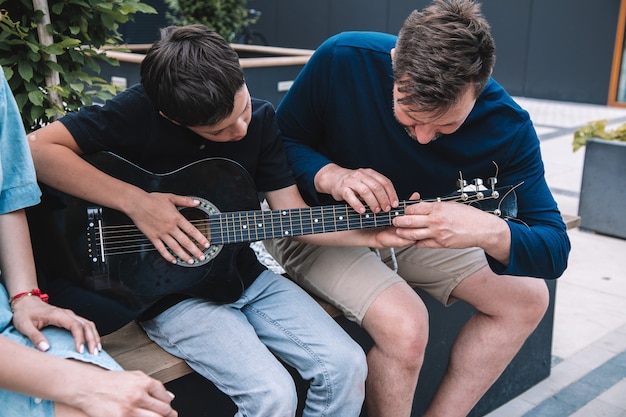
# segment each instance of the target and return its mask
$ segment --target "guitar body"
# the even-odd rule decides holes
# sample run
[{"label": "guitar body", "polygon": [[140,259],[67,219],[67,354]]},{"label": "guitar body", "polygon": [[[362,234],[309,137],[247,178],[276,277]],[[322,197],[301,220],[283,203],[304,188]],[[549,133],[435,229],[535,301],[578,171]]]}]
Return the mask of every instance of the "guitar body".
[{"label": "guitar body", "polygon": [[[114,254],[102,250],[99,234],[92,233],[94,222],[99,221],[106,230],[126,230],[133,222],[122,213],[109,208],[97,206],[87,201],[68,196],[67,205],[60,222],[62,234],[66,237],[75,271],[74,279],[79,285],[121,302],[129,308],[143,311],[167,295],[180,294],[204,298],[218,302],[233,302],[240,297],[244,287],[236,266],[239,252],[249,243],[235,243],[213,248],[214,256],[210,261],[189,266],[167,262],[144,236],[146,246],[125,253],[118,251]],[[198,197],[208,201],[221,211],[258,210],[260,206],[256,189],[248,173],[238,164],[228,159],[216,158],[204,159],[167,174],[153,174],[111,153],[102,152],[91,155],[85,159],[99,169],[119,179],[137,186],[149,192],[159,192]],[[200,210],[186,208],[182,211],[188,219],[204,217],[205,213]],[[98,220],[90,217],[90,212],[98,213]],[[126,239],[137,239],[138,228],[136,233]]]}]

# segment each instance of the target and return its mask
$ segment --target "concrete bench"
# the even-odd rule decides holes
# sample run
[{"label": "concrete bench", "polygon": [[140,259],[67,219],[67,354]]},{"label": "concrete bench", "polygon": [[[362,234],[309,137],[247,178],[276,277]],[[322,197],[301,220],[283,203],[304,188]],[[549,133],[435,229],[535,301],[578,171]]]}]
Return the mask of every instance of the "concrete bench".
[{"label": "concrete bench", "polygon": [[[171,355],[163,350],[148,338],[139,325],[133,322],[115,332],[103,337],[103,345],[106,351],[116,359],[122,367],[128,370],[140,370],[153,377],[165,383],[169,383],[194,372],[182,359]],[[460,318],[458,323],[446,323],[442,327],[435,323],[431,323],[431,328],[439,328],[443,327],[442,334],[431,335],[431,342],[451,345],[453,338],[448,336],[451,326],[457,327],[453,335],[474,312],[467,306],[445,308],[430,300],[426,294],[420,292],[429,308],[439,309]],[[340,311],[330,304],[321,300],[317,300],[332,317],[366,349],[371,348],[371,341],[363,330],[343,317]],[[562,215],[568,229],[577,228],[580,224],[580,217],[573,215]],[[551,344],[552,316],[549,312],[542,332],[550,331],[550,339],[547,343]],[[427,396],[432,393],[438,384],[432,383],[428,388],[429,392],[423,394]],[[500,405],[496,402],[491,404],[485,404],[484,408],[491,410]],[[553,298],[556,283],[552,281],[548,283],[550,290]],[[441,345],[433,349],[439,351],[438,355],[446,353],[441,351]],[[445,368],[445,363],[437,365],[438,371]],[[543,368],[547,367],[549,373],[549,358],[547,364],[542,364]],[[428,351],[424,366],[428,366]],[[449,338],[438,342],[438,337]],[[531,382],[530,386],[521,388],[526,389],[538,382]],[[530,341],[531,345],[538,342]],[[423,374],[429,371],[423,369]],[[533,346],[527,348],[532,350]]]}]

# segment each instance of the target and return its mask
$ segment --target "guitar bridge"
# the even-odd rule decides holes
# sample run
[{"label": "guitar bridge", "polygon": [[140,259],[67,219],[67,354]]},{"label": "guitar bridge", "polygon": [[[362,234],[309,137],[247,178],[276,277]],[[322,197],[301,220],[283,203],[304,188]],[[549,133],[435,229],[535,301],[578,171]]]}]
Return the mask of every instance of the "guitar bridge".
[{"label": "guitar bridge", "polygon": [[111,288],[108,266],[106,262],[106,257],[105,248],[103,240],[103,219],[101,207],[87,207],[87,250],[92,268],[92,274],[94,289],[98,290]]}]

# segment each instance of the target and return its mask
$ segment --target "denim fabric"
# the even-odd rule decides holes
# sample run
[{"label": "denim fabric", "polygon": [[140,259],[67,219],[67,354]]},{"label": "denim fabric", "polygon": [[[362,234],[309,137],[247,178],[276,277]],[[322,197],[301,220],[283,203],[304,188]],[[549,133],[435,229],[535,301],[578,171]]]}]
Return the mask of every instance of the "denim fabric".
[{"label": "denim fabric", "polygon": [[[42,330],[50,343],[51,347],[46,353],[63,358],[69,358],[97,365],[109,370],[119,370],[123,369],[107,354],[101,351],[98,355],[93,355],[87,352],[83,354],[78,353],[74,346],[74,339],[70,332],[56,327],[47,327]],[[45,417],[54,417],[53,404],[49,401],[31,397],[0,389],[0,403],[2,407],[0,414],[4,417],[22,417],[26,416]],[[8,302],[8,296],[4,286],[0,284],[0,337],[6,337],[16,342],[29,347],[35,348],[29,339],[17,331],[11,323],[12,315]]]},{"label": "denim fabric", "polygon": [[303,416],[327,416],[344,417],[359,416],[364,398],[364,386],[367,370],[364,352],[318,304],[299,287],[287,279],[270,271],[264,271],[235,303],[222,305],[198,299],[188,299],[174,306],[152,319],[142,323],[149,337],[169,352],[186,360],[194,370],[211,381],[234,401],[238,408],[237,416],[258,416],[293,417],[296,411],[297,401],[294,381],[278,358],[297,370],[304,380],[310,381]]},{"label": "denim fabric", "polygon": [[37,204],[40,199],[41,193],[37,184],[35,172],[22,121],[15,101],[2,70],[0,70],[0,204],[0,215]]},{"label": "denim fabric", "polygon": [[2,404],[2,417],[55,417],[54,407],[54,403],[48,400],[43,400],[39,398],[35,398],[8,391],[0,390],[0,404]]}]

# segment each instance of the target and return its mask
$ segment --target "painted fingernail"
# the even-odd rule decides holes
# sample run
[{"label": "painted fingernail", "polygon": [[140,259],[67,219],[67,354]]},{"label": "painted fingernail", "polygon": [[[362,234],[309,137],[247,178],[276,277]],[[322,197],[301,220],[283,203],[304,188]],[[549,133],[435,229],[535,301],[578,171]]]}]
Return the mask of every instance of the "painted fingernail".
[{"label": "painted fingernail", "polygon": [[47,342],[43,341],[38,344],[38,349],[44,352],[48,350],[49,350],[50,346]]}]

